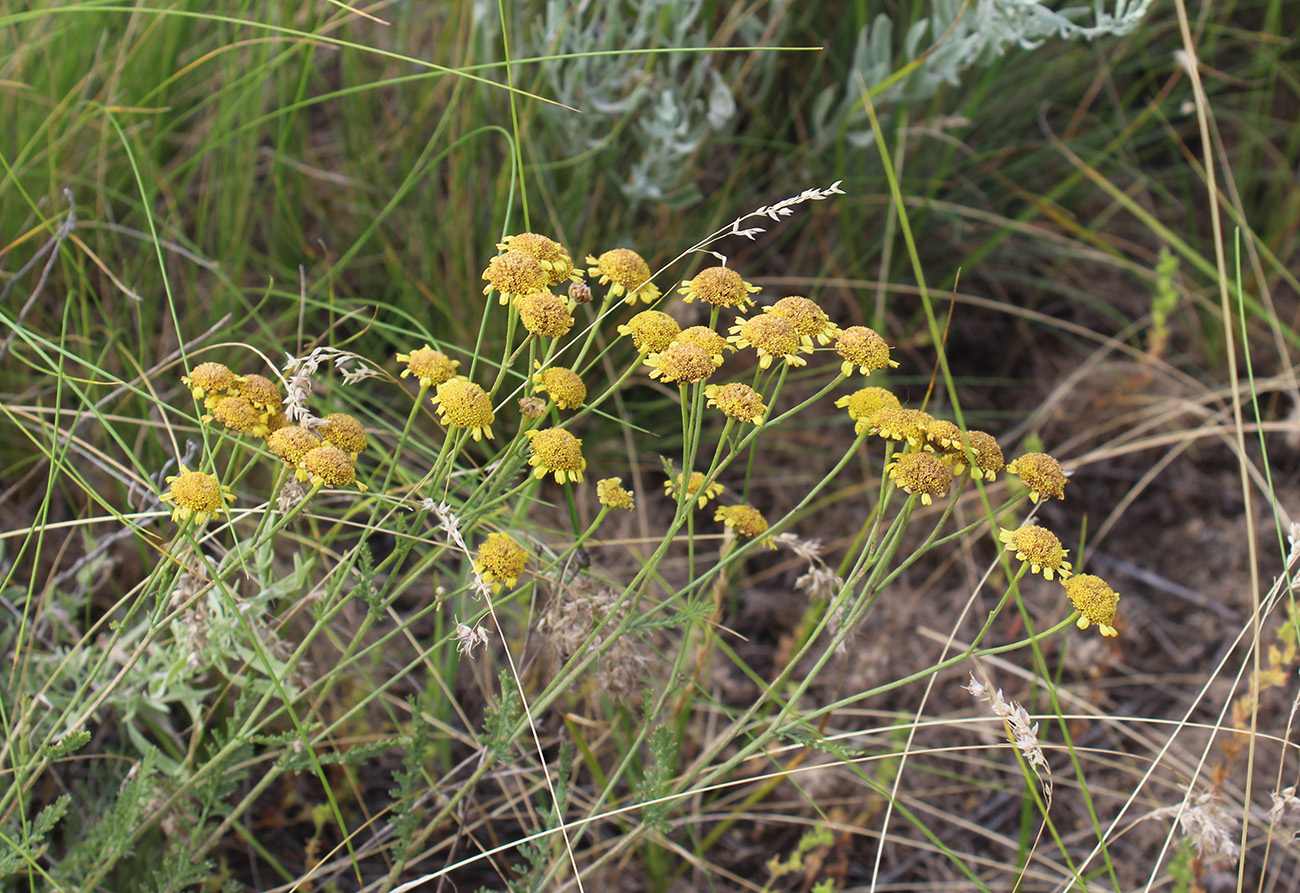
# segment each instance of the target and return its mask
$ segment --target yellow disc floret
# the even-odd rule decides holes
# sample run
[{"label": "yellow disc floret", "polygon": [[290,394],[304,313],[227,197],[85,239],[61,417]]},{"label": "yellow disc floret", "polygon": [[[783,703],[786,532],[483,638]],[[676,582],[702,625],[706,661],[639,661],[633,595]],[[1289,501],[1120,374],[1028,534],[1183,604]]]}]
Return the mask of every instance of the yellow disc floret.
[{"label": "yellow disc floret", "polygon": [[930,505],[934,498],[942,498],[947,496],[951,488],[952,476],[947,466],[930,452],[910,452],[897,456],[886,466],[886,470],[899,487],[909,494],[918,495],[923,505]]},{"label": "yellow disc floret", "polygon": [[583,405],[587,395],[587,390],[580,377],[569,368],[558,366],[552,366],[534,373],[532,379],[538,391],[549,394],[559,408],[565,410],[575,409]]},{"label": "yellow disc floret", "polygon": [[250,374],[237,377],[232,388],[232,393],[245,399],[257,410],[268,414],[280,409],[282,398],[278,385],[266,377],[258,374]]},{"label": "yellow disc floret", "polygon": [[735,350],[722,335],[707,326],[699,325],[689,327],[681,331],[674,340],[680,342],[694,344],[704,349],[710,356],[716,366],[721,366],[724,358],[724,351]]},{"label": "yellow disc floret", "polygon": [[783,317],[792,322],[808,350],[812,349],[814,340],[821,345],[827,345],[840,333],[839,328],[816,303],[806,297],[790,296],[781,299],[771,306],[764,309],[764,312]]},{"label": "yellow disc floret", "polygon": [[749,294],[759,292],[760,288],[743,280],[738,272],[723,266],[716,266],[701,270],[692,280],[684,280],[678,291],[688,303],[697,299],[715,306],[744,308],[754,303]]},{"label": "yellow disc floret", "polygon": [[737,348],[754,347],[758,353],[760,368],[766,369],[770,367],[774,359],[783,359],[788,366],[805,366],[807,361],[797,354],[806,351],[811,352],[812,347],[810,338],[805,344],[791,320],[774,314],[761,314],[750,319],[738,318],[730,329],[731,335],[727,340]]},{"label": "yellow disc floret", "polygon": [[367,448],[368,442],[365,429],[361,422],[351,415],[344,413],[332,413],[323,418],[320,433],[324,441],[349,453],[354,460]]},{"label": "yellow disc floret", "polygon": [[567,280],[580,281],[582,275],[576,271],[570,254],[561,244],[550,238],[536,233],[522,233],[517,235],[507,236],[496,247],[501,251],[516,250],[536,259],[548,275],[548,286],[555,286]]},{"label": "yellow disc floret", "polygon": [[503,585],[508,588],[512,588],[517,584],[519,576],[524,572],[527,562],[527,553],[507,534],[498,532],[490,534],[479,548],[473,564],[475,570],[485,583],[490,584],[493,592],[499,592]]},{"label": "yellow disc floret", "polygon": [[1030,499],[1036,503],[1043,498],[1064,498],[1064,489],[1067,479],[1056,459],[1045,453],[1026,453],[1007,466],[1007,471],[1018,476],[1030,491]]},{"label": "yellow disc floret", "polygon": [[[322,445],[321,439],[312,431],[298,426],[286,426],[272,433],[267,437],[266,444],[271,453],[291,467],[298,468],[307,452]],[[304,473],[301,478],[306,479]]]},{"label": "yellow disc floret", "polygon": [[1000,529],[999,539],[1017,559],[1029,564],[1031,573],[1041,573],[1048,581],[1058,574],[1063,581],[1070,576],[1072,564],[1066,560],[1067,552],[1055,534],[1038,525],[1028,524],[1014,530]]},{"label": "yellow disc floret", "polygon": [[469,430],[475,442],[485,436],[489,439],[493,438],[491,426],[495,420],[490,398],[478,384],[461,379],[453,379],[439,385],[431,401],[438,409],[440,420],[450,427]]},{"label": "yellow disc floret", "polygon": [[659,379],[666,383],[695,384],[704,381],[718,369],[710,354],[703,348],[691,343],[674,341],[661,352],[652,354],[645,358],[644,363],[651,367],[650,377]]},{"label": "yellow disc floret", "polygon": [[1062,581],[1065,591],[1073,606],[1081,614],[1077,624],[1080,629],[1086,629],[1095,623],[1103,636],[1112,637],[1117,635],[1114,623],[1119,596],[1105,581],[1096,576],[1088,574],[1078,574]]},{"label": "yellow disc floret", "polygon": [[660,289],[649,281],[651,272],[645,260],[637,252],[624,248],[618,248],[605,252],[598,257],[587,255],[588,273],[592,276],[600,275],[599,284],[610,284],[608,296],[615,297],[626,293],[626,303],[634,303],[638,298],[643,302],[649,304],[658,300],[661,294]]},{"label": "yellow disc floret", "polygon": [[705,395],[708,399],[707,406],[719,408],[727,417],[754,424],[760,424],[769,409],[762,401],[761,395],[750,386],[742,383],[731,383],[724,385],[708,385],[705,389]]},{"label": "yellow disc floret", "polygon": [[223,395],[232,387],[235,381],[235,376],[231,370],[223,364],[214,362],[205,362],[194,367],[187,376],[182,377],[182,383],[190,389],[194,398],[198,400]]},{"label": "yellow disc floret", "polygon": [[636,314],[626,323],[617,327],[618,334],[631,337],[635,348],[640,353],[645,354],[661,352],[681,332],[680,327],[674,318],[660,311],[647,310]]},{"label": "yellow disc floret", "polygon": [[974,458],[974,464],[971,468],[972,478],[986,480],[992,482],[1005,466],[1004,456],[1000,446],[993,436],[983,431],[973,430],[964,434],[955,454],[956,460],[953,466],[954,474],[959,475],[964,471],[968,463],[964,447],[968,446]]},{"label": "yellow disc floret", "polygon": [[214,419],[227,428],[238,433],[243,433],[258,437],[265,437],[269,431],[267,424],[268,414],[258,410],[244,397],[220,397],[215,399],[208,415],[202,417],[205,422]]},{"label": "yellow disc floret", "polygon": [[890,348],[881,336],[872,329],[861,326],[852,326],[841,331],[837,340],[837,352],[844,361],[841,366],[842,375],[849,376],[856,367],[862,374],[890,367],[896,367],[900,364],[890,358]]},{"label": "yellow disc floret", "polygon": [[569,481],[581,482],[587,465],[581,451],[581,441],[565,429],[551,428],[524,432],[530,443],[531,453],[529,464],[534,466],[534,476],[540,479],[548,473],[553,473],[556,481],[563,484]]},{"label": "yellow disc floret", "polygon": [[226,503],[234,501],[234,496],[229,487],[220,484],[215,476],[195,471],[189,471],[181,464],[178,475],[166,477],[165,482],[171,486],[169,492],[162,495],[161,500],[172,503],[173,509],[171,515],[173,521],[180,522],[192,519],[195,526],[204,527],[212,517],[226,512]]},{"label": "yellow disc floret", "polygon": [[878,412],[871,421],[871,428],[880,436],[885,439],[905,441],[913,448],[920,448],[925,441],[927,426],[935,420],[930,414],[920,410],[901,408],[886,408]]},{"label": "yellow disc floret", "polygon": [[[715,498],[723,492],[723,486],[715,482],[705,487],[705,474],[699,471],[690,473],[686,487],[686,500],[697,499],[698,507],[702,510],[711,499]],[[665,481],[665,493],[676,501],[678,497],[684,476],[683,472]]]},{"label": "yellow disc floret", "polygon": [[620,477],[612,477],[597,481],[597,494],[600,504],[609,508],[617,510],[631,510],[635,507],[634,494],[624,488]]},{"label": "yellow disc floret", "polygon": [[550,281],[550,274],[535,257],[518,250],[511,250],[492,258],[481,277],[489,283],[483,290],[483,294],[488,295],[494,290],[500,294],[499,302],[503,305],[523,296],[545,289]]},{"label": "yellow disc floret", "polygon": [[775,549],[776,545],[770,536],[764,536],[769,528],[768,522],[760,512],[750,506],[749,505],[720,506],[716,511],[713,519],[720,521],[746,539],[762,538],[762,543],[766,548]]},{"label": "yellow disc floret", "polygon": [[847,408],[848,414],[855,423],[855,433],[860,434],[873,428],[875,416],[884,409],[901,409],[901,403],[895,395],[886,389],[878,387],[869,387],[860,389],[852,394],[838,398],[835,402],[836,407]]},{"label": "yellow disc floret", "polygon": [[365,491],[365,485],[356,480],[354,460],[349,453],[337,447],[329,445],[322,445],[308,451],[302,458],[301,468],[313,486],[342,487],[355,483],[359,490]]},{"label": "yellow disc floret", "polygon": [[568,333],[575,321],[566,300],[547,291],[543,290],[530,293],[519,298],[517,302],[521,322],[529,332],[540,337],[558,338]]},{"label": "yellow disc floret", "polygon": [[397,360],[408,365],[400,374],[403,378],[410,376],[415,377],[421,387],[433,387],[453,378],[457,373],[459,362],[451,359],[445,354],[426,344],[423,348],[415,350],[408,354],[397,354]]}]

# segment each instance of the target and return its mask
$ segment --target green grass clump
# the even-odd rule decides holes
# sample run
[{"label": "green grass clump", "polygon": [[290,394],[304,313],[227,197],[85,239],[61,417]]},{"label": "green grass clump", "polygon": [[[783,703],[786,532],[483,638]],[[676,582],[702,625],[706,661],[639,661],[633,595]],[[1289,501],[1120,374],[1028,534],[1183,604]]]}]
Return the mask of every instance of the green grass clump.
[{"label": "green grass clump", "polygon": [[851,6],[677,2],[564,4],[45,6],[4,11],[0,323],[0,573],[0,885],[5,889],[511,889],[849,889],[948,883],[971,889],[1202,886],[1230,871],[1242,889],[1286,876],[1299,801],[1287,776],[1298,621],[1292,595],[1296,324],[1295,39],[1279,0],[1204,9],[1117,2],[1107,12],[988,0]]}]

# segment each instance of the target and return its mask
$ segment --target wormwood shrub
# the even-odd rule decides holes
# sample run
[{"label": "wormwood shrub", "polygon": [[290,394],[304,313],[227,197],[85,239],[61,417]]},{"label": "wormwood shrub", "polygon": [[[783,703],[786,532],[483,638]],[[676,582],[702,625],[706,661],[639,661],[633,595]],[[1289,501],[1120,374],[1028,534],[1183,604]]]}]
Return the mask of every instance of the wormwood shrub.
[{"label": "wormwood shrub", "polygon": [[[190,361],[174,382],[154,381],[169,431],[199,438],[160,475],[155,506],[127,514],[153,559],[148,576],[121,601],[57,632],[39,626],[31,602],[0,643],[23,659],[18,691],[5,698],[4,871],[63,889],[241,887],[229,846],[248,847],[263,872],[285,883],[405,889],[443,877],[505,879],[511,889],[548,889],[565,878],[604,878],[610,858],[634,855],[652,887],[665,890],[685,869],[676,838],[702,858],[739,818],[724,811],[697,829],[698,797],[743,779],[765,760],[791,772],[785,749],[830,756],[884,792],[883,773],[857,770],[861,749],[825,731],[832,717],[953,667],[986,676],[976,659],[1021,650],[1034,654],[1072,625],[1116,637],[1118,595],[1103,578],[1077,572],[1059,535],[1031,520],[1037,504],[1066,498],[1068,478],[1056,458],[1035,449],[1007,457],[996,437],[905,404],[887,385],[900,362],[879,332],[838,322],[805,296],[767,297],[714,247],[840,193],[838,182],[753,211],[687,249],[715,260],[673,288],[632,248],[600,245],[578,265],[567,248],[538,233],[508,235],[485,262],[482,313],[507,317],[501,354],[394,329],[411,344],[392,360],[321,346],[274,369],[249,358]],[[909,566],[977,536],[996,544],[1002,591],[967,644],[926,668],[828,703],[810,702],[810,687],[871,629],[874,613]],[[725,623],[746,571],[782,551],[806,568],[787,597],[801,606],[798,634],[765,678],[738,656]],[[758,443],[832,403],[855,436],[823,476],[786,505],[760,497],[754,483]],[[973,675],[969,687],[1003,724],[1040,812],[1049,810],[1053,775],[1031,714]],[[834,567],[824,545],[803,535],[819,495],[867,467],[861,529]],[[586,432],[610,427],[612,418],[642,453],[659,452],[665,474],[646,492],[628,486],[642,471],[591,451]],[[618,512],[644,512],[651,540],[619,544],[608,525]],[[750,677],[741,707],[709,693],[719,671]],[[1054,603],[1026,602],[1020,588],[1034,574],[1056,585]],[[672,414],[624,398],[632,384],[671,397]],[[1020,614],[1019,638],[998,640],[996,620],[1010,606]],[[982,508],[971,523],[954,521],[961,500]],[[262,834],[271,814],[295,830]],[[701,715],[721,729],[696,735]]]}]

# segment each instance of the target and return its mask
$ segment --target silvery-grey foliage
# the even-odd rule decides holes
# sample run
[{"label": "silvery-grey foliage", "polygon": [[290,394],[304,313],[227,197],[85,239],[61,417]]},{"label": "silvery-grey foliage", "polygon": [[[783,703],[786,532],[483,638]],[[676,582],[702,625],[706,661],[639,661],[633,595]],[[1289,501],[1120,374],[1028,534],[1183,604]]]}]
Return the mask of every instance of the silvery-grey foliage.
[{"label": "silvery-grey foliage", "polygon": [[[861,148],[874,140],[860,92],[886,81],[893,73],[934,47],[933,52],[913,71],[872,98],[878,108],[928,99],[943,85],[958,85],[961,76],[971,68],[986,66],[1013,46],[1032,51],[1051,38],[1067,39],[1125,35],[1137,27],[1154,0],[1116,0],[1113,14],[1105,11],[1106,0],[1094,0],[1091,10],[1083,5],[1054,10],[1037,0],[952,0],[933,0],[931,16],[914,22],[904,34],[901,60],[893,55],[893,21],[883,13],[860,31],[847,83],[828,87],[820,93],[813,105],[813,131],[819,144],[828,144],[842,132],[850,143]],[[1079,24],[1091,14],[1093,25]]]}]

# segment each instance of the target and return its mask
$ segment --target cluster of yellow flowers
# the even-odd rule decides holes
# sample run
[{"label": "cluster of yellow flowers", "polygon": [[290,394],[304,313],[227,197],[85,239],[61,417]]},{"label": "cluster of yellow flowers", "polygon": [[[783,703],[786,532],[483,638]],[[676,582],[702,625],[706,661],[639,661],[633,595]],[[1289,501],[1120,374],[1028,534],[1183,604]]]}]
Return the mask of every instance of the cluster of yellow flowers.
[{"label": "cluster of yellow flowers", "polygon": [[[341,487],[354,484],[362,491],[366,487],[355,479],[355,460],[369,446],[366,431],[357,418],[345,413],[329,414],[311,428],[290,424],[285,415],[279,385],[260,374],[237,374],[221,363],[207,362],[195,366],[181,381],[206,410],[200,419],[205,423],[218,422],[230,432],[262,439],[268,451],[294,469],[296,478],[316,486]],[[233,492],[213,475],[181,468],[180,474],[165,478],[171,489],[160,498],[173,505],[172,519],[177,522],[192,519],[199,527],[225,511],[226,504],[234,500]]]},{"label": "cluster of yellow flowers", "polygon": [[[1065,475],[1056,459],[1045,453],[1029,451],[1007,465],[998,441],[985,431],[963,431],[950,421],[938,419],[921,410],[903,408],[897,397],[883,387],[865,387],[836,401],[836,406],[846,409],[858,434],[869,433],[900,444],[902,449],[886,466],[886,472],[899,488],[918,497],[925,506],[950,494],[953,478],[968,472],[972,478],[992,482],[1003,469],[1019,477],[1033,502],[1051,498],[1064,499]],[[1117,635],[1113,625],[1119,597],[1102,579],[1091,575],[1072,576],[1070,563],[1058,538],[1044,528],[1030,523],[1014,531],[1002,530],[999,538],[1006,548],[1048,580],[1059,578],[1070,601],[1080,613],[1078,626],[1085,629],[1095,623],[1105,636]]]}]

